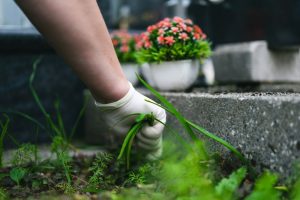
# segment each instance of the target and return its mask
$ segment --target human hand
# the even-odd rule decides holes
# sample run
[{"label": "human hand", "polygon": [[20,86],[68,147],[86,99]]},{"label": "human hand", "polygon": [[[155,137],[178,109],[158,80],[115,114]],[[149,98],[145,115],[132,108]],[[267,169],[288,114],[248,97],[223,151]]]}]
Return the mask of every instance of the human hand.
[{"label": "human hand", "polygon": [[[166,122],[166,115],[165,110],[158,106],[146,101],[147,100],[152,101],[134,89],[130,83],[130,88],[127,94],[121,99],[115,102],[107,104],[96,103],[97,108],[99,108],[102,113],[102,116],[107,124],[109,126],[118,134],[125,135],[129,130],[134,123],[137,116],[132,114],[148,114],[152,113],[157,119],[164,123]],[[164,127],[164,125],[155,120],[153,126],[146,124],[137,135],[137,145],[144,150],[148,151],[146,157],[149,160],[156,160],[161,156],[162,152],[162,134]]]}]

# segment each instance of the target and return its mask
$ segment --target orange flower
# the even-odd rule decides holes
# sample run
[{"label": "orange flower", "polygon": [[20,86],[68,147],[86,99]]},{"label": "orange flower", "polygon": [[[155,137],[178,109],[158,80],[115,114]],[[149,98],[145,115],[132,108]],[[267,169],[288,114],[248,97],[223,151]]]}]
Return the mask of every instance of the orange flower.
[{"label": "orange flower", "polygon": [[193,28],[189,26],[187,26],[186,29],[186,31],[190,33],[191,32],[193,31]]}]

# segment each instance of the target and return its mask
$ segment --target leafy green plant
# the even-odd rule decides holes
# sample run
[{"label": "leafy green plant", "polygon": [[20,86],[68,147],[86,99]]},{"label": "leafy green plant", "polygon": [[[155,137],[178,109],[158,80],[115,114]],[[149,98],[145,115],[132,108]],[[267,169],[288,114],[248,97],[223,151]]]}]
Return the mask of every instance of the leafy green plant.
[{"label": "leafy green plant", "polygon": [[277,182],[278,177],[274,174],[271,173],[267,171],[256,181],[254,189],[250,195],[245,198],[245,200],[263,200],[267,199],[276,200],[278,199],[279,200],[281,195],[281,192],[275,189],[274,186]]},{"label": "leafy green plant", "polygon": [[141,39],[138,43],[139,50],[136,57],[139,63],[148,63],[165,61],[169,61],[189,59],[204,59],[210,56],[211,53],[210,44],[206,39],[206,35],[202,31],[199,26],[193,24],[193,22],[189,19],[183,19],[179,17],[175,17],[171,19],[166,18],[156,24],[152,25],[147,28],[147,31],[141,34]]},{"label": "leafy green plant", "polygon": [[224,200],[228,200],[237,199],[237,195],[235,193],[243,180],[244,180],[247,171],[246,168],[241,168],[236,171],[232,173],[229,177],[230,178],[224,178],[215,186],[215,190],[217,195]]},{"label": "leafy green plant", "polygon": [[20,185],[20,181],[23,179],[27,172],[27,170],[23,168],[19,167],[16,167],[12,169],[11,170],[9,175],[11,179],[17,183],[17,185]]},{"label": "leafy green plant", "polygon": [[3,166],[3,155],[4,149],[3,144],[4,146],[4,141],[5,135],[6,135],[8,130],[8,126],[10,121],[7,115],[4,115],[4,116],[6,119],[4,123],[0,120],[0,126],[1,130],[0,135],[0,168],[4,167]]},{"label": "leafy green plant", "polygon": [[292,200],[300,200],[300,179],[298,179],[295,184],[294,183],[293,189],[291,193],[290,198]]}]

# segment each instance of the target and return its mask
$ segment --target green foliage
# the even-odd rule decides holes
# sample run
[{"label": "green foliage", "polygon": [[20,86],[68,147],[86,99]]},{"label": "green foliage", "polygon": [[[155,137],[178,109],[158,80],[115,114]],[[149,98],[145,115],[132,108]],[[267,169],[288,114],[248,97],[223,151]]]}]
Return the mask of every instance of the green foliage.
[{"label": "green foliage", "polygon": [[246,196],[245,200],[267,200],[265,199],[272,200],[279,200],[280,198],[281,193],[277,190],[274,187],[277,181],[277,176],[267,171],[256,181],[254,189],[251,194],[247,197]]},{"label": "green foliage", "polygon": [[38,158],[37,157],[37,146],[29,143],[24,143],[26,144],[22,144],[14,153],[11,162],[14,166],[19,166],[34,162],[35,163],[37,163]]},{"label": "green foliage", "polygon": [[11,169],[10,174],[9,174],[11,179],[17,183],[17,185],[20,185],[20,181],[23,179],[27,172],[27,170],[23,168],[19,167],[14,167],[16,168]]},{"label": "green foliage", "polygon": [[205,40],[198,40],[200,41],[195,41],[187,44],[185,43],[177,43],[171,46],[154,46],[146,49],[142,49],[137,52],[136,55],[138,63],[159,63],[163,61],[169,61],[180,60],[202,58],[200,59],[208,58],[211,54],[210,43]]},{"label": "green foliage", "polygon": [[128,180],[127,180],[131,185],[144,184],[146,183],[149,178],[149,174],[151,174],[152,170],[152,166],[151,168],[150,164],[146,164],[140,167],[139,167],[137,171],[133,171],[129,173]]},{"label": "green foliage", "polygon": [[194,24],[191,20],[187,19],[183,19],[178,17],[171,18],[167,18],[155,24],[148,27],[146,32],[142,33],[140,40],[138,43],[139,49],[136,56],[139,63],[144,63],[146,62],[151,63],[155,62],[158,63],[162,61],[170,61],[190,59],[199,59],[201,60],[207,58],[211,55],[211,51],[210,44],[206,39],[206,35],[202,31],[200,27]]},{"label": "green foliage", "polygon": [[0,189],[0,200],[7,200],[8,199],[8,195],[7,195],[5,190],[1,188]]},{"label": "green foliage", "polygon": [[0,168],[4,167],[3,166],[3,159],[4,145],[4,141],[5,135],[6,135],[8,130],[8,126],[10,121],[7,115],[4,115],[5,119],[5,120],[4,124],[0,119],[0,129],[1,127],[0,136]]},{"label": "green foliage", "polygon": [[235,193],[241,183],[244,179],[247,171],[246,168],[241,168],[236,171],[232,173],[229,177],[230,178],[224,178],[216,185],[215,190],[218,196],[224,200],[227,200],[236,199],[236,195]]},{"label": "green foliage", "polygon": [[93,186],[97,187],[105,185],[106,179],[107,181],[106,170],[108,169],[108,165],[112,162],[113,158],[112,155],[104,152],[102,153],[98,153],[95,160],[92,164],[92,165],[89,169],[92,173],[92,175],[89,180],[89,184]]},{"label": "green foliage", "polygon": [[291,200],[300,200],[300,179],[298,179],[295,184],[294,183],[293,189],[291,193]]}]

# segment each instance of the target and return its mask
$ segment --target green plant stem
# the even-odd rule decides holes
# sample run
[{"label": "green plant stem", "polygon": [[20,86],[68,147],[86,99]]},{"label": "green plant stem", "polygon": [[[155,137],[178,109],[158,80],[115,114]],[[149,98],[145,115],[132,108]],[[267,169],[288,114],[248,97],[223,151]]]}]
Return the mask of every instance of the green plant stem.
[{"label": "green plant stem", "polygon": [[8,130],[8,126],[10,121],[7,115],[4,115],[4,116],[6,119],[5,123],[3,124],[0,119],[0,123],[1,121],[0,126],[1,124],[0,128],[1,126],[0,142],[0,168],[4,167],[3,166],[3,159],[4,145],[4,141],[5,135],[6,135]]}]

